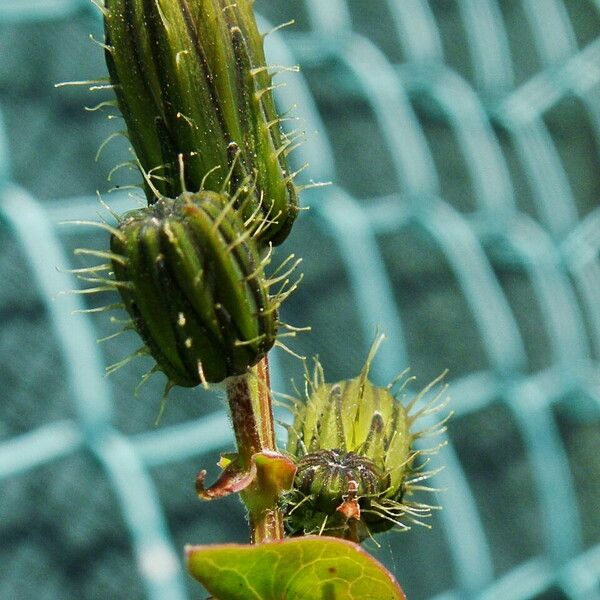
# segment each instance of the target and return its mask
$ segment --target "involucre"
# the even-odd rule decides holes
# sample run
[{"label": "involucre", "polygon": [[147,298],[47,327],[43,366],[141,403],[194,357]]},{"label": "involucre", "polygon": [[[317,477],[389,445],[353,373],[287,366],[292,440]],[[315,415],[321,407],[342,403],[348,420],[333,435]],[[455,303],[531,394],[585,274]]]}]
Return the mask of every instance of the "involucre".
[{"label": "involucre", "polygon": [[418,437],[443,431],[447,418],[423,431],[414,431],[412,426],[417,418],[437,413],[446,406],[447,400],[439,401],[447,387],[443,386],[417,410],[412,410],[441,379],[434,380],[406,405],[398,397],[410,379],[398,380],[399,389],[395,391],[394,386],[378,387],[368,380],[369,369],[377,347],[375,343],[360,375],[356,378],[331,384],[325,382],[321,366],[317,363],[313,378],[307,378],[308,395],[305,401],[295,401],[294,406],[295,419],[289,430],[287,451],[296,458],[297,472],[292,489],[284,495],[282,504],[288,532],[293,535],[323,533],[359,542],[373,534],[393,528],[408,529],[411,524],[424,524],[434,507],[413,499],[414,492],[428,489],[421,484],[437,471],[425,471],[419,463],[419,455],[433,453],[437,448],[426,451],[416,449],[413,444]]},{"label": "involucre", "polygon": [[[145,189],[150,205],[162,197],[175,198],[186,190],[195,191],[206,189],[220,192],[226,184],[233,195],[240,187],[247,186],[250,201],[241,194],[240,205],[246,219],[259,207],[266,224],[258,237],[259,243],[280,243],[287,235],[297,214],[297,192],[285,158],[294,143],[282,132],[272,96],[272,77],[265,61],[262,36],[258,32],[250,0],[105,0],[104,13],[107,64],[120,109],[126,122],[129,137],[145,178]],[[180,166],[184,176],[184,185],[179,181]]]},{"label": "involucre", "polygon": [[261,258],[254,239],[232,207],[233,200],[227,196],[205,191],[196,194],[184,193],[175,200],[160,199],[150,206],[125,214],[111,238],[112,265],[116,284],[135,328],[145,342],[147,349],[172,384],[189,387],[204,383],[219,382],[230,376],[242,374],[259,361],[274,344],[277,331],[277,303],[269,294]]}]

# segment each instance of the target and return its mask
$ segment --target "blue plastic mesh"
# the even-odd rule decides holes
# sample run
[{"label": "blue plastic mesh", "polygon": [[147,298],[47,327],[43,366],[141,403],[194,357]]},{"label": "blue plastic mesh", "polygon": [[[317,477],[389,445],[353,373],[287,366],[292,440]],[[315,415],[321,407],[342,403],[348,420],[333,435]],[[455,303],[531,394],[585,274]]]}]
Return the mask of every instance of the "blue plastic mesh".
[{"label": "blue plastic mesh", "polygon": [[[306,282],[288,305],[286,319],[315,325],[315,332],[295,345],[308,354],[319,353],[330,377],[354,376],[379,326],[389,337],[372,371],[375,380],[385,382],[409,364],[422,382],[449,366],[455,416],[443,454],[444,471],[436,478],[442,510],[432,531],[388,536],[377,556],[393,568],[412,598],[451,599],[600,598],[599,430],[600,276],[600,150],[600,2],[548,0],[307,0],[295,3],[256,2],[273,23],[296,16],[300,24],[268,37],[268,55],[273,64],[302,64],[303,75],[281,75],[288,85],[276,91],[282,109],[294,104],[309,140],[293,154],[298,167],[309,161],[311,179],[336,183],[305,194],[312,211],[302,218],[288,246],[306,258]],[[98,200],[85,194],[99,185],[97,171],[116,164],[116,149],[94,166],[86,153],[116,127],[100,125],[98,114],[76,120],[72,112],[85,98],[76,91],[63,102],[26,72],[32,62],[47,82],[88,77],[103,66],[97,55],[78,68],[70,39],[101,27],[87,0],[1,0],[0,19],[6,52],[21,50],[22,55],[4,62],[2,77],[8,136],[0,121],[0,213],[3,219],[1,272],[6,283],[0,297],[3,406],[0,410],[1,556],[0,598],[146,598],[174,600],[198,596],[181,568],[181,541],[208,542],[243,538],[243,526],[230,524],[235,504],[198,505],[191,488],[195,471],[232,443],[224,409],[214,398],[198,392],[173,394],[164,424],[152,429],[160,391],[153,385],[138,399],[131,398],[139,364],[107,381],[103,366],[134,348],[135,340],[113,341],[102,351],[95,341],[106,320],[71,313],[96,304],[61,292],[77,286],[63,270],[72,265],[71,248],[102,246],[100,234],[56,225],[63,220],[96,218]],[[284,355],[274,354],[275,389],[284,390],[299,365]],[[118,192],[107,199],[118,211],[132,204],[126,193]],[[60,163],[95,174],[72,176]]]}]

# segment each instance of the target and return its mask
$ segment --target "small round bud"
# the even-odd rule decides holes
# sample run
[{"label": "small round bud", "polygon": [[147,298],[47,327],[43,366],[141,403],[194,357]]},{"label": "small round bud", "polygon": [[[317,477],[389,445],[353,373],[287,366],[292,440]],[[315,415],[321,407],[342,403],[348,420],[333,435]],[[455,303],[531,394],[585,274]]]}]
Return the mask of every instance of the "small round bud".
[{"label": "small round bud", "polygon": [[[439,401],[445,390],[445,385],[416,412],[411,415],[411,410],[442,378],[436,379],[405,406],[398,397],[408,381],[394,394],[394,385],[383,388],[373,385],[368,379],[369,368],[377,348],[376,342],[359,377],[334,384],[325,383],[321,366],[317,362],[314,377],[307,377],[309,393],[305,402],[296,402],[294,423],[289,429],[288,452],[297,458],[297,472],[292,490],[285,495],[282,503],[288,531],[293,535],[324,532],[330,535],[361,541],[370,535],[396,526],[407,530],[410,523],[425,524],[420,520],[431,515],[432,506],[412,501],[413,475],[419,467],[417,458],[424,451],[413,448],[414,440],[424,433],[412,431],[411,426],[418,417],[439,412],[446,406],[447,400]],[[435,434],[444,430],[447,418],[426,432]],[[422,481],[436,473],[421,471],[413,478]]]},{"label": "small round bud", "polygon": [[254,240],[246,229],[227,196],[209,192],[195,194],[185,193],[175,200],[161,199],[149,207],[126,214],[111,238],[112,263],[118,288],[135,327],[159,367],[174,384],[191,387],[200,383],[219,382],[227,377],[244,373],[261,359],[274,343],[277,330],[277,310],[269,295],[263,272],[263,265]]},{"label": "small round bud", "polygon": [[[315,509],[325,514],[333,513],[340,505],[340,498],[349,492],[350,487],[354,487],[354,492],[360,495],[371,495],[376,494],[389,485],[388,479],[377,465],[367,457],[361,456],[353,452],[346,452],[338,449],[330,450],[323,449],[303,456],[297,463],[297,470],[294,484],[297,490],[304,495],[313,497]],[[355,482],[357,486],[352,486],[350,482]]]}]

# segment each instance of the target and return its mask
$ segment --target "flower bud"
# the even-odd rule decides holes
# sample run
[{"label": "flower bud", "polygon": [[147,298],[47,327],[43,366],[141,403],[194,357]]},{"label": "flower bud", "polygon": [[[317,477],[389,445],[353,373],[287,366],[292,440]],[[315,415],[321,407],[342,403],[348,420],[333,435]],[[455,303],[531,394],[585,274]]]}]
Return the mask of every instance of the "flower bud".
[{"label": "flower bud", "polygon": [[283,503],[288,531],[292,534],[325,533],[359,542],[372,534],[392,528],[408,529],[410,523],[424,524],[421,519],[431,516],[432,506],[413,501],[411,497],[416,488],[413,483],[429,478],[437,471],[419,471],[418,456],[426,452],[413,448],[415,438],[444,431],[447,418],[426,431],[415,432],[410,429],[416,418],[440,412],[449,400],[439,401],[447,386],[443,386],[412,415],[411,410],[441,380],[441,376],[425,388],[406,407],[398,396],[410,380],[406,380],[394,394],[394,385],[383,388],[373,385],[368,379],[369,368],[377,348],[376,342],[361,373],[357,378],[333,384],[325,383],[321,366],[317,362],[314,378],[307,378],[309,392],[306,402],[296,402],[294,423],[289,429],[288,452],[297,458],[297,471],[292,490],[285,497]]},{"label": "flower bud", "polygon": [[286,237],[297,214],[297,194],[285,155],[291,150],[291,142],[282,131],[272,96],[272,78],[266,65],[262,37],[258,31],[250,0],[185,0],[105,0],[104,13],[107,64],[120,109],[127,125],[128,134],[145,178],[149,204],[163,197],[175,198],[185,191],[230,191],[232,195],[243,186],[249,191],[240,197],[239,208],[246,219],[258,210],[266,222],[259,235],[260,242],[278,244]]},{"label": "flower bud", "polygon": [[232,208],[229,197],[211,192],[202,192],[195,194],[185,193],[175,200],[160,199],[148,207],[125,214],[111,238],[111,254],[116,284],[135,328],[143,339],[149,352],[173,384],[190,387],[209,382],[219,382],[229,376],[242,374],[261,359],[274,343],[277,329],[277,304],[269,295],[263,272],[263,264],[254,240],[245,229],[240,217]]}]

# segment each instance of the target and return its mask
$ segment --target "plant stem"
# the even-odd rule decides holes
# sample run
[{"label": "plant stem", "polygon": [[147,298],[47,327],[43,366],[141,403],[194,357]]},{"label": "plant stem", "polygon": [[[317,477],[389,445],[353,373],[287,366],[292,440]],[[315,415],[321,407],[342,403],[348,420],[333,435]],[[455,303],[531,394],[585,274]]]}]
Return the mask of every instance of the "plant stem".
[{"label": "plant stem", "polygon": [[227,395],[239,456],[242,466],[246,470],[250,468],[252,456],[262,450],[262,443],[259,431],[259,425],[255,408],[257,396],[257,387],[251,374],[228,378],[227,383]]},{"label": "plant stem", "polygon": [[[252,457],[259,452],[267,451],[276,452],[276,448],[268,360],[266,356],[249,374],[230,378],[227,382],[227,395],[238,449],[238,453],[243,469],[250,469],[252,462]],[[259,503],[253,501],[253,497],[261,497],[258,481],[248,487],[241,495],[248,508],[252,543],[259,543],[283,538],[283,521],[281,512],[276,504],[260,510],[253,510],[251,507]]]},{"label": "plant stem", "polygon": [[272,397],[270,383],[270,378],[268,357],[266,357],[258,363],[255,368],[258,382],[258,404],[260,413],[259,426],[259,435],[263,441],[263,449],[268,449],[273,451],[277,451],[275,436],[272,402]]}]

